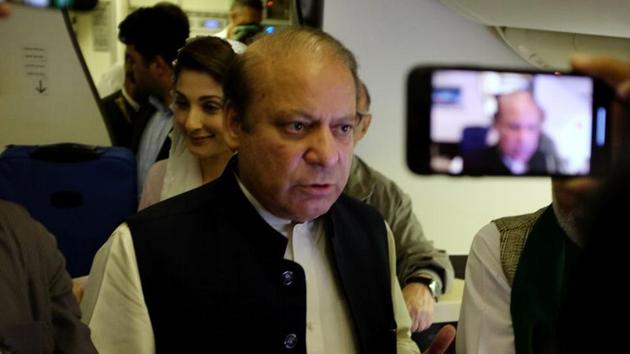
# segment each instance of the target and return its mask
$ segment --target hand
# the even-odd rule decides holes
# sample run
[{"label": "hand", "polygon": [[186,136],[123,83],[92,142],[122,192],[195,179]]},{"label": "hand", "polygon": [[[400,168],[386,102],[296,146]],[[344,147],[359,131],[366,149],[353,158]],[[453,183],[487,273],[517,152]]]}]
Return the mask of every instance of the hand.
[{"label": "hand", "polygon": [[626,101],[630,100],[630,64],[607,56],[590,56],[576,55],[571,58],[571,64],[574,70],[585,73],[589,75],[597,77],[605,81],[616,89],[618,97]]},{"label": "hand", "polygon": [[619,99],[611,108],[610,113],[612,126],[611,147],[614,160],[620,156],[623,150],[624,145],[627,144],[630,136],[630,63],[625,62],[606,56],[589,56],[577,55],[572,57],[571,64],[574,70],[602,79],[614,88]]},{"label": "hand", "polygon": [[72,282],[72,292],[75,298],[80,305],[84,291],[80,283],[74,280]]},{"label": "hand", "polygon": [[0,3],[0,18],[7,17],[10,15],[10,8],[9,4],[1,2]]},{"label": "hand", "polygon": [[455,328],[451,325],[445,325],[436,335],[432,342],[431,346],[422,354],[444,354],[447,350],[454,339],[456,334]]},{"label": "hand", "polygon": [[413,332],[420,332],[430,327],[433,320],[433,310],[435,301],[429,289],[426,285],[418,283],[409,283],[404,287],[402,291],[404,299],[412,321],[410,330]]}]

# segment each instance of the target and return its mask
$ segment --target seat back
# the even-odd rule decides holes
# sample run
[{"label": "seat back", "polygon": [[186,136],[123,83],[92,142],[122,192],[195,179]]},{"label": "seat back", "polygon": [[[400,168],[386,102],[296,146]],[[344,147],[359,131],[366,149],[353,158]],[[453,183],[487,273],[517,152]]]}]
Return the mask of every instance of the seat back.
[{"label": "seat back", "polygon": [[59,249],[66,259],[68,272],[74,277],[88,274],[94,255],[118,224],[136,211],[138,198],[135,156],[129,149],[117,147],[98,147],[75,144],[57,144],[42,146],[10,146],[0,156],[0,198],[15,202],[22,205],[56,237]]}]

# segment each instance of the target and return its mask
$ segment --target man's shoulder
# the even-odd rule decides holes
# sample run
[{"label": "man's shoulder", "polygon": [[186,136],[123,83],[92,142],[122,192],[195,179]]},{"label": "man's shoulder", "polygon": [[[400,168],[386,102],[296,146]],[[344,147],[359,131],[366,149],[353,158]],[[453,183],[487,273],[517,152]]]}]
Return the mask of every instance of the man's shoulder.
[{"label": "man's shoulder", "polygon": [[381,198],[387,198],[391,202],[395,202],[403,198],[404,193],[395,182],[377,170],[368,165],[365,161],[355,155],[353,159],[352,167],[347,186],[344,192],[353,197],[365,201],[366,199],[370,200],[374,197]]},{"label": "man's shoulder", "polygon": [[473,158],[481,158],[491,156],[499,156],[498,147],[495,145],[489,145],[491,146],[487,146],[471,151],[464,156],[467,156]]},{"label": "man's shoulder", "polygon": [[356,211],[359,212],[371,212],[373,211],[377,213],[376,209],[368,204],[355,197],[355,196],[342,193],[337,200],[333,205],[334,208],[341,208],[346,209],[350,212]]},{"label": "man's shoulder", "polygon": [[[0,224],[6,231],[19,229],[24,231],[26,226],[30,229],[39,224],[23,206],[10,201],[0,200]],[[30,237],[31,232],[25,232],[26,237]]]},{"label": "man's shoulder", "polygon": [[17,247],[26,252],[30,252],[35,249],[42,250],[56,249],[55,239],[40,222],[33,218],[27,209],[18,204],[4,200],[0,200],[0,233],[1,243],[16,245],[21,245]]},{"label": "man's shoulder", "polygon": [[478,167],[483,168],[489,165],[496,165],[500,160],[500,155],[498,149],[496,145],[492,146],[487,146],[483,148],[474,150],[467,153],[463,155],[465,169],[467,164],[470,167]]},{"label": "man's shoulder", "polygon": [[8,201],[0,199],[0,218],[5,219],[11,219],[15,216],[22,217],[27,214],[26,210],[21,206],[13,202]]},{"label": "man's shoulder", "polygon": [[360,158],[356,155],[353,155],[351,168],[348,180],[344,189],[344,193],[358,199],[364,199],[365,196],[370,193],[372,181],[371,182],[374,170],[369,166]]},{"label": "man's shoulder", "polygon": [[340,196],[330,209],[333,215],[348,217],[360,222],[363,220],[367,222],[368,220],[372,221],[376,221],[379,223],[384,224],[382,215],[376,208],[350,195],[342,194]]},{"label": "man's shoulder", "polygon": [[508,216],[496,219],[492,221],[500,232],[519,229],[527,229],[531,228],[536,221],[540,218],[541,214],[545,211],[547,207],[544,207],[532,213],[530,213],[512,216]]},{"label": "man's shoulder", "polygon": [[122,93],[121,89],[119,89],[101,99],[102,104],[103,103],[107,103],[113,101],[119,97],[123,96],[122,95]]}]

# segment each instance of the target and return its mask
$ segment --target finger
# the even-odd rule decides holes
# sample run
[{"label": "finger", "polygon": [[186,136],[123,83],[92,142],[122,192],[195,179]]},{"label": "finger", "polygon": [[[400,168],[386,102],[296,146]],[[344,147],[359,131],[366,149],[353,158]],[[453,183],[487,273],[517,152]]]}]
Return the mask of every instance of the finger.
[{"label": "finger", "polygon": [[410,331],[413,333],[420,331],[418,329],[420,324],[419,321],[419,316],[415,315],[416,316],[412,316],[411,320],[411,326]]},{"label": "finger", "polygon": [[84,295],[84,291],[83,289],[79,283],[73,281],[72,288],[72,292],[74,296],[78,303],[80,303],[82,299],[83,293]]},{"label": "finger", "polygon": [[428,322],[424,321],[420,321],[417,328],[417,332],[421,332],[425,330],[430,327],[430,323],[429,325]]},{"label": "finger", "polygon": [[615,87],[626,80],[630,80],[630,66],[629,64],[611,57],[603,56],[594,56],[574,55],[571,59],[571,66],[577,71],[593,76],[597,77],[605,81],[610,85]]},{"label": "finger", "polygon": [[4,3],[0,3],[0,18],[4,17],[8,17],[10,13],[10,8],[9,4]]},{"label": "finger", "polygon": [[423,352],[426,354],[444,354],[454,339],[456,332],[455,328],[451,325],[445,325],[436,335],[427,351]]},{"label": "finger", "polygon": [[630,79],[629,79],[618,86],[617,91],[618,96],[629,102],[630,102]]},{"label": "finger", "polygon": [[424,313],[424,315],[420,317],[420,320],[418,321],[417,332],[421,332],[431,327],[433,320],[432,315],[428,313]]},{"label": "finger", "polygon": [[432,313],[426,313],[426,317],[425,315],[422,322],[422,328],[418,330],[421,331],[423,331],[431,327],[431,326],[433,322],[433,318]]}]

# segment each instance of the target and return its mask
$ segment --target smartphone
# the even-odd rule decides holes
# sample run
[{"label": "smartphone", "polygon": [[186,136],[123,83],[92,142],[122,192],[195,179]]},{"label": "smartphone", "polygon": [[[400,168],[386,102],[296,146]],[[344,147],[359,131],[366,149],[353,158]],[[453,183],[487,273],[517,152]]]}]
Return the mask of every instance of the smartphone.
[{"label": "smartphone", "polygon": [[407,125],[406,158],[409,168],[416,174],[428,175],[433,174],[479,176],[582,176],[603,173],[609,164],[609,108],[614,95],[612,89],[599,80],[584,75],[569,73],[488,68],[465,66],[444,66],[428,65],[414,68],[407,77]]},{"label": "smartphone", "polygon": [[75,10],[84,11],[91,10],[95,8],[99,0],[8,0],[8,2],[17,4],[22,5],[41,8],[54,8]]}]

